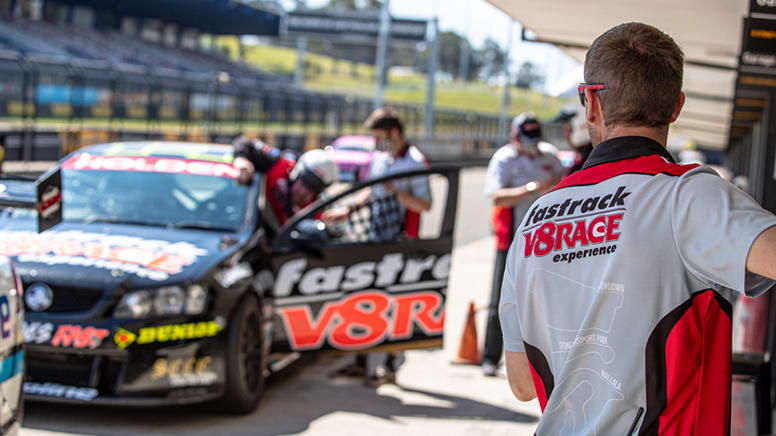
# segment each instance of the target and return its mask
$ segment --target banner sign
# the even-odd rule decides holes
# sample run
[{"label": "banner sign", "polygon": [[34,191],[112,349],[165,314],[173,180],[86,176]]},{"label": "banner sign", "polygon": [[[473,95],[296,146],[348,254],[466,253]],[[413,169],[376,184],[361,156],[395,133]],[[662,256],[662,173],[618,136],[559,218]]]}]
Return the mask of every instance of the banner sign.
[{"label": "banner sign", "polygon": [[[336,41],[349,42],[376,43],[378,36],[380,25],[379,17],[375,15],[336,15],[317,12],[293,12],[284,16],[281,22],[281,37],[293,37],[308,36]],[[390,30],[390,37],[395,40],[400,40],[420,42],[425,40],[427,25],[427,21],[423,20],[397,19],[391,19]]]}]

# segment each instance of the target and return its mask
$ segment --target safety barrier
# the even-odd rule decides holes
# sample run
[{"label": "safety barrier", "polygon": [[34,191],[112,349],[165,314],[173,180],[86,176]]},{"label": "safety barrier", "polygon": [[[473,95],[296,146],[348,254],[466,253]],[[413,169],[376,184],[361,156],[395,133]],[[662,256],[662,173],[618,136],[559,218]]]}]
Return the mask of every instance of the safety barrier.
[{"label": "safety barrier", "polygon": [[[0,51],[0,132],[8,149],[7,160],[35,160],[55,158],[86,144],[111,140],[142,139],[166,139],[223,141],[245,132],[272,138],[278,146],[298,150],[322,145],[327,141],[341,135],[363,133],[362,123],[372,110],[372,99],[304,91],[283,83],[261,82],[254,79],[232,78],[141,67],[136,65],[110,65],[97,61],[28,58]],[[404,121],[407,136],[413,141],[430,140],[436,143],[466,143],[479,149],[491,149],[508,140],[507,132],[499,131],[499,116],[451,110],[435,109],[433,134],[429,136],[423,131],[426,113],[424,106],[392,104]]]}]

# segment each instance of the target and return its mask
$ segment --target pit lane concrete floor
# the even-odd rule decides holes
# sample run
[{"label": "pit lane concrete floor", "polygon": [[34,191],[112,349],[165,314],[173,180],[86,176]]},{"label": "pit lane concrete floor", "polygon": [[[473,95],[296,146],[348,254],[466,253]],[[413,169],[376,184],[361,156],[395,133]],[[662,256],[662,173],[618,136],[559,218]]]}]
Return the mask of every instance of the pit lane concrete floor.
[{"label": "pit lane concrete floor", "polygon": [[[538,402],[520,403],[511,394],[502,368],[498,378],[484,377],[479,367],[452,365],[462,333],[469,301],[474,301],[478,308],[487,306],[490,291],[494,245],[489,229],[489,202],[482,196],[485,168],[471,168],[462,172],[454,255],[448,295],[444,349],[408,351],[407,360],[399,372],[397,385],[385,385],[376,389],[364,386],[360,379],[331,378],[327,375],[349,361],[347,356],[323,356],[302,364],[269,382],[259,409],[251,415],[237,417],[221,414],[209,405],[144,409],[57,405],[27,402],[21,436],[85,435],[322,435],[388,435],[419,436],[442,435],[501,435],[520,436],[533,434],[540,412]],[[484,339],[485,311],[479,311],[476,318],[480,345]]]}]

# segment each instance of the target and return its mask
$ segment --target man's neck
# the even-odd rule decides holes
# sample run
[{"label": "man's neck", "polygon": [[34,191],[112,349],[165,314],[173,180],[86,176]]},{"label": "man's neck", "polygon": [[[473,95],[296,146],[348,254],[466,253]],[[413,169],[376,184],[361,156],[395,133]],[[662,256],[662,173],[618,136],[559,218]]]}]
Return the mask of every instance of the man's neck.
[{"label": "man's neck", "polygon": [[400,157],[403,151],[408,145],[406,140],[402,138],[396,142],[392,151],[393,158]]},{"label": "man's neck", "polygon": [[527,157],[532,159],[536,157],[537,155],[538,154],[533,154],[521,148],[518,143],[514,142],[512,144],[519,156]]},{"label": "man's neck", "polygon": [[659,143],[664,147],[666,147],[668,131],[668,127],[623,126],[615,125],[606,131],[601,142],[618,137],[631,136],[640,136],[649,138]]}]

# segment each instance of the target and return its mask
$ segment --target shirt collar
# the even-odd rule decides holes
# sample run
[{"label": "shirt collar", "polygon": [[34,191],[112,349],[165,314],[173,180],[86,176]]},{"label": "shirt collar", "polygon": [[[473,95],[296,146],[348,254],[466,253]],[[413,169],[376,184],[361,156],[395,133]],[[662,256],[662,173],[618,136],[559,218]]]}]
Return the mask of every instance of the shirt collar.
[{"label": "shirt collar", "polygon": [[610,139],[595,146],[586,161],[582,169],[609,162],[634,158],[644,156],[657,154],[672,163],[676,163],[668,151],[658,142],[646,137],[638,136],[624,136]]},{"label": "shirt collar", "polygon": [[409,151],[410,145],[409,143],[405,141],[402,148],[399,152],[395,157],[397,159],[405,157]]}]

